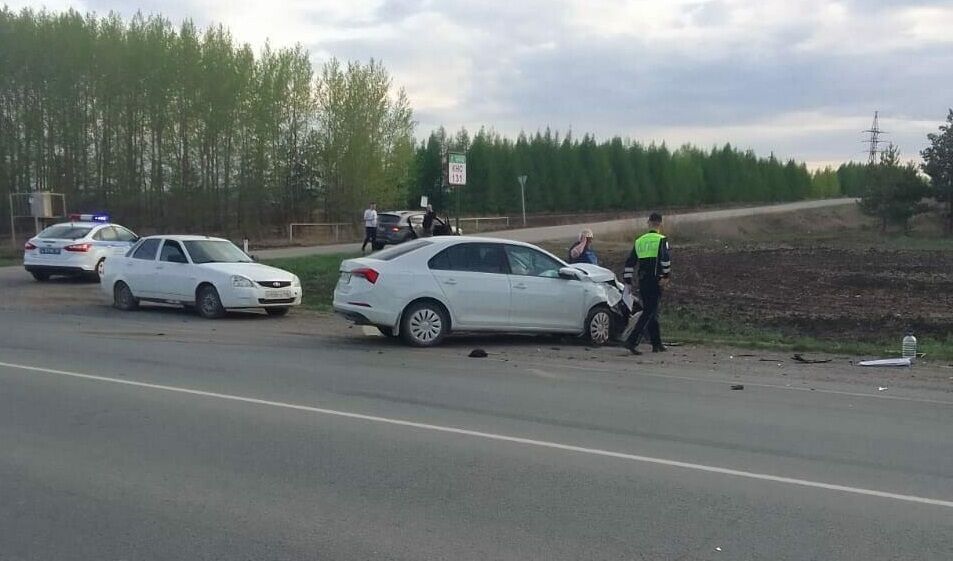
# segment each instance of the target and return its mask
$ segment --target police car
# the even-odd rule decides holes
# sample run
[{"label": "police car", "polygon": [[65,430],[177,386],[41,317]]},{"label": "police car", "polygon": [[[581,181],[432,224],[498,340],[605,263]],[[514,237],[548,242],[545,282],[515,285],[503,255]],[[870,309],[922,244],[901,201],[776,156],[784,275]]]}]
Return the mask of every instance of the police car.
[{"label": "police car", "polygon": [[135,233],[125,227],[111,223],[108,214],[72,214],[69,222],[53,225],[43,230],[35,237],[30,239],[24,246],[24,267],[38,281],[46,281],[53,275],[76,276],[87,276],[101,278],[105,261],[108,257],[124,255],[139,238]]}]

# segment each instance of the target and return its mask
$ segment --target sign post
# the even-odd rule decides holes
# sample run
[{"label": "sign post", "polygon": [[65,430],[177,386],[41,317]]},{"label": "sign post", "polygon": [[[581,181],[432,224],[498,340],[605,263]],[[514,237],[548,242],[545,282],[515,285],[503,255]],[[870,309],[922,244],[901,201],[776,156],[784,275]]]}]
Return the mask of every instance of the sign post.
[{"label": "sign post", "polygon": [[517,177],[521,188],[522,212],[523,225],[524,229],[527,225],[526,213],[525,196],[525,184],[527,179],[527,175],[521,175]]},{"label": "sign post", "polygon": [[[448,184],[451,188],[456,187],[461,187],[466,185],[466,157],[465,153],[455,152],[448,153]],[[461,196],[460,189],[457,189],[457,215],[456,222],[457,232],[460,231],[459,219],[461,210],[460,200]]]},{"label": "sign post", "polygon": [[449,186],[466,186],[466,155],[463,153],[450,152],[449,155],[448,165],[449,167],[448,172]]}]

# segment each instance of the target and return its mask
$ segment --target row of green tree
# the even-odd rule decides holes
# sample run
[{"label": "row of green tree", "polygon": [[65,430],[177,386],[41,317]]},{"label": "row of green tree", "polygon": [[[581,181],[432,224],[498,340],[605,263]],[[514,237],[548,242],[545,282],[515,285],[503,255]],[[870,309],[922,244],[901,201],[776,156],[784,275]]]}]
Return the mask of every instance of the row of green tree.
[{"label": "row of green tree", "polygon": [[[416,149],[416,180],[408,194],[409,205],[425,194],[440,207],[453,209],[459,204],[465,213],[492,214],[516,212],[521,208],[521,194],[517,176],[526,175],[526,205],[529,212],[592,211],[724,203],[784,201],[837,196],[840,192],[837,174],[831,169],[810,173],[805,166],[794,161],[781,161],[774,157],[760,158],[751,151],[738,150],[730,145],[706,150],[687,145],[673,150],[662,144],[645,145],[620,138],[599,142],[589,134],[577,139],[571,135],[562,136],[549,130],[531,135],[520,134],[515,141],[483,128],[472,137],[465,129],[452,136],[442,129],[436,131]],[[457,193],[445,189],[443,157],[449,150],[467,153],[468,184]]]},{"label": "row of green tree", "polygon": [[[114,15],[102,18],[74,12],[55,13],[1,9],[0,24],[0,222],[8,215],[7,194],[46,190],[64,193],[72,211],[108,210],[128,225],[145,230],[195,230],[253,234],[279,229],[293,221],[354,221],[369,199],[383,206],[414,205],[425,194],[444,212],[484,215],[516,212],[522,207],[517,176],[526,175],[526,208],[532,212],[606,211],[723,203],[784,201],[860,194],[866,181],[854,165],[811,172],[802,164],[727,146],[705,149],[689,146],[645,145],[619,138],[604,141],[546,130],[509,139],[489,129],[452,134],[439,128],[423,142],[415,142],[413,114],[403,91],[395,88],[379,62],[342,64],[332,60],[315,73],[304,49],[265,49],[256,55],[249,46],[237,43],[222,26],[199,31],[190,21],[176,27],[162,17],[136,17],[127,22]],[[452,150],[468,154],[468,183],[456,193],[446,188],[446,153]]]},{"label": "row of green tree", "polygon": [[266,47],[257,57],[249,46],[237,44],[222,26],[200,31],[189,21],[177,28],[161,17],[136,17],[126,23],[116,16],[99,18],[72,11],[57,14],[27,10],[16,13],[0,9],[0,206],[0,215],[7,216],[7,194],[46,190],[64,193],[69,209],[84,211],[106,209],[131,226],[147,229],[183,229],[249,233],[297,220],[310,220],[316,207],[333,216],[347,216],[371,197],[396,204],[411,178],[413,159],[413,124],[411,111],[402,90],[396,92],[380,63],[342,65],[332,59],[315,75],[307,52],[300,48],[275,50]]}]

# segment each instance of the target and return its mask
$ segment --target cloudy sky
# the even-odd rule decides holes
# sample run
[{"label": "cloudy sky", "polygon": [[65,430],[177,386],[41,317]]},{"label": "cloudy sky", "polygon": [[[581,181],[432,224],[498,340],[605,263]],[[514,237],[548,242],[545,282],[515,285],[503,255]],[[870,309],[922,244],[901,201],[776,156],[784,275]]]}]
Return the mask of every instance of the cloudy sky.
[{"label": "cloudy sky", "polygon": [[813,166],[865,157],[862,130],[869,128],[874,110],[881,112],[881,125],[907,158],[914,158],[953,104],[953,2],[878,0],[828,2],[816,0],[265,0],[48,0],[41,2],[6,0],[13,7],[73,8],[100,13],[161,13],[177,22],[188,17],[203,25],[220,22],[230,28],[238,40],[260,46],[267,40],[277,47],[302,43],[318,65],[329,57],[382,60],[412,100],[421,136],[440,124],[450,129],[489,127],[508,135],[547,128],[606,136],[620,135],[645,142],[692,143],[703,146],[725,143],[806,161]]}]

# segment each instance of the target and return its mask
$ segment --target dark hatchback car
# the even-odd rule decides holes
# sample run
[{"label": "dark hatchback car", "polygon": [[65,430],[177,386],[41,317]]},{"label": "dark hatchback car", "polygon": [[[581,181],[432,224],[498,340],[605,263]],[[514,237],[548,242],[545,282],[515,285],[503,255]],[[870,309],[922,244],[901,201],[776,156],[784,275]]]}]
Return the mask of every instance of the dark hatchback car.
[{"label": "dark hatchback car", "polygon": [[[374,250],[380,250],[386,245],[394,245],[423,236],[423,227],[424,211],[388,211],[379,214],[376,240],[373,244]],[[457,229],[449,224],[449,219],[445,219],[435,216],[431,234],[435,236],[454,235],[460,235]]]}]

